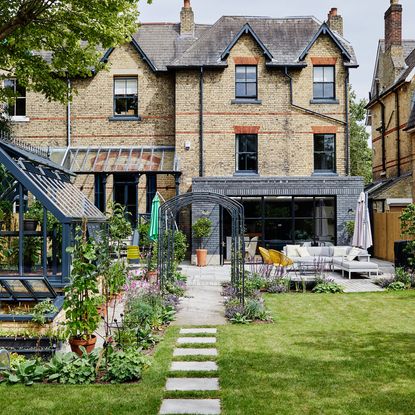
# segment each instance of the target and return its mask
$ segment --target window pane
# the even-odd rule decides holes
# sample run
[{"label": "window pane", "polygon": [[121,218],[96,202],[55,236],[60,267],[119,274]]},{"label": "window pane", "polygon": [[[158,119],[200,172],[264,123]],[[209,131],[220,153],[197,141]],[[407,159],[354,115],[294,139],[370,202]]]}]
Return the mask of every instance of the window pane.
[{"label": "window pane", "polygon": [[301,242],[312,241],[314,236],[314,232],[313,219],[295,219],[295,233],[294,231],[295,242]]},{"label": "window pane", "polygon": [[325,84],[319,83],[315,83],[313,89],[313,94],[314,98],[322,98],[324,97],[323,86]]},{"label": "window pane", "polygon": [[325,83],[324,86],[324,97],[327,98],[334,98],[334,83]]},{"label": "window pane", "polygon": [[246,68],[247,78],[247,80],[256,81],[257,73],[257,68],[253,66],[250,66]]},{"label": "window pane", "polygon": [[246,77],[245,71],[245,67],[240,66],[236,66],[236,80],[239,81],[245,81]]},{"label": "window pane", "polygon": [[314,151],[318,151],[319,152],[324,151],[324,141],[325,143],[324,135],[315,135],[314,138]]},{"label": "window pane", "polygon": [[329,152],[334,152],[334,136],[332,135],[324,135],[324,151]]},{"label": "window pane", "polygon": [[324,82],[324,69],[323,67],[315,66],[314,69],[314,82]]},{"label": "window pane", "polygon": [[137,79],[127,79],[126,84],[126,94],[129,95],[136,95],[137,93]]},{"label": "window pane", "polygon": [[239,154],[238,157],[238,171],[242,171],[246,170],[246,158],[245,154]]},{"label": "window pane", "polygon": [[292,227],[292,219],[280,219],[278,220],[265,220],[265,240],[281,240],[286,241],[292,239],[291,233]]},{"label": "window pane", "polygon": [[257,171],[257,154],[248,154],[247,157],[247,170],[250,171]]},{"label": "window pane", "polygon": [[334,67],[330,66],[326,67],[324,67],[324,82],[334,82]]},{"label": "window pane", "polygon": [[249,219],[245,221],[246,235],[247,233],[250,237],[257,236],[255,235],[260,236],[262,235],[262,221],[260,220],[249,220]]},{"label": "window pane", "polygon": [[127,112],[127,102],[125,98],[115,98],[115,113],[119,115],[125,115]]},{"label": "window pane", "polygon": [[237,83],[236,86],[236,97],[245,97],[246,95],[246,84],[244,83]]},{"label": "window pane", "polygon": [[297,198],[297,196],[294,200],[294,211],[295,217],[305,217],[305,218],[313,216],[314,204],[313,198]]},{"label": "window pane", "polygon": [[284,218],[291,218],[291,198],[278,198],[266,197],[265,200],[265,217]]},{"label": "window pane", "polygon": [[246,148],[248,152],[252,152],[256,153],[257,149],[257,141],[256,137],[252,136],[247,136],[246,139]]},{"label": "window pane", "polygon": [[7,79],[5,80],[4,81],[4,87],[6,88],[10,88],[14,90],[15,86],[15,80],[11,79]]},{"label": "window pane", "polygon": [[247,91],[247,96],[249,97],[256,98],[257,95],[256,90],[256,83],[248,83],[247,85],[246,83]]},{"label": "window pane", "polygon": [[16,110],[14,115],[19,116],[25,116],[26,114],[26,99],[24,98],[18,98],[17,97],[15,106]]},{"label": "window pane", "polygon": [[240,135],[236,138],[238,138],[238,145],[239,151],[240,153],[248,151],[247,150],[247,141],[248,141],[244,135]]},{"label": "window pane", "polygon": [[126,81],[124,80],[115,79],[115,87],[114,91],[115,95],[125,95],[126,93]]},{"label": "window pane", "polygon": [[137,108],[137,98],[135,97],[130,97],[126,98],[127,111],[127,115],[138,115]]},{"label": "window pane", "polygon": [[242,202],[244,209],[245,217],[248,218],[258,218],[262,217],[261,198],[248,199],[244,198]]},{"label": "window pane", "polygon": [[27,96],[26,95],[26,89],[20,85],[18,83],[16,86],[16,89],[18,96],[23,97]]}]

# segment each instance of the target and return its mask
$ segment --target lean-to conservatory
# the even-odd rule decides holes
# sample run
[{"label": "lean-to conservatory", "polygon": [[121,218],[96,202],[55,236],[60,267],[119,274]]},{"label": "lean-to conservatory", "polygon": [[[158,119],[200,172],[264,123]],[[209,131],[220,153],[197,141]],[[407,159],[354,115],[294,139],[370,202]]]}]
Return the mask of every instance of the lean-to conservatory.
[{"label": "lean-to conservatory", "polygon": [[73,239],[76,226],[86,219],[90,233],[105,221],[105,217],[71,181],[74,174],[51,161],[45,151],[19,142],[3,134],[0,138],[0,225],[0,305],[5,302],[34,302],[47,298],[56,298],[69,280],[71,261],[71,254],[66,251]]}]

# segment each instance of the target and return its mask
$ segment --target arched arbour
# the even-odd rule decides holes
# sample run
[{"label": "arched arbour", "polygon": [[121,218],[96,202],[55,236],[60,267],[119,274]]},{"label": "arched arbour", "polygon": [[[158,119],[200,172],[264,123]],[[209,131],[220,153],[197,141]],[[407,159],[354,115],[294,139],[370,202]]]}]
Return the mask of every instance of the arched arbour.
[{"label": "arched arbour", "polygon": [[244,208],[242,204],[229,197],[216,193],[204,192],[186,193],[175,197],[162,204],[159,209],[159,226],[158,249],[158,264],[161,288],[171,278],[174,270],[172,265],[174,256],[174,233],[176,229],[175,219],[180,211],[187,206],[197,203],[218,205],[227,210],[232,218],[231,278],[231,283],[236,290],[242,303],[244,302],[244,279],[245,275],[244,264],[245,253],[244,232]]}]

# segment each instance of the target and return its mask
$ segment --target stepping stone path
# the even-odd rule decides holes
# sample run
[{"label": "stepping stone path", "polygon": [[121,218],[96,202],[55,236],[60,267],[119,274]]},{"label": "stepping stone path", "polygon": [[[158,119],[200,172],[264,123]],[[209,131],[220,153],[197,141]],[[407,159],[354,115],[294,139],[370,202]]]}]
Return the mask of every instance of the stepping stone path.
[{"label": "stepping stone path", "polygon": [[[201,391],[220,391],[219,380],[215,375],[218,369],[216,361],[173,361],[170,368],[172,376],[167,379],[165,390],[169,392],[181,392],[180,399],[167,398],[163,400],[159,414],[162,415],[172,415],[187,414],[198,415],[221,414],[220,399],[194,399],[194,392]],[[174,358],[183,356],[188,357],[194,356],[196,360],[199,356],[217,357],[217,349],[213,346],[216,342],[216,337],[212,337],[217,333],[217,328],[182,328],[180,331],[180,336],[177,341],[177,345],[189,345],[189,347],[176,347],[173,353]],[[173,377],[174,373],[187,372],[193,371],[200,373],[206,372],[207,377]],[[193,345],[202,345],[204,344],[210,345],[207,348],[191,347]],[[183,396],[183,392],[192,392],[188,400]],[[191,337],[197,335],[201,337]]]}]

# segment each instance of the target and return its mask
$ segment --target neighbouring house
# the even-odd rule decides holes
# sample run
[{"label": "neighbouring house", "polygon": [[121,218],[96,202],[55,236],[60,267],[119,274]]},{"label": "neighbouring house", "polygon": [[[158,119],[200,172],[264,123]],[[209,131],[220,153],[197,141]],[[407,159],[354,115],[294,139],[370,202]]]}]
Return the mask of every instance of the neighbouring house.
[{"label": "neighbouring house", "polygon": [[[368,122],[372,130],[373,164],[373,182],[367,188],[370,204],[374,218],[374,225],[375,255],[393,261],[393,241],[400,239],[399,214],[405,206],[413,202],[414,194],[414,166],[413,156],[414,152],[415,120],[415,40],[406,40],[402,38],[402,17],[403,9],[398,0],[390,0],[390,6],[385,14],[385,38],[379,42],[368,108]],[[386,213],[395,213],[386,220]]]},{"label": "neighbouring house", "polygon": [[[353,48],[343,36],[343,18],[332,8],[325,23],[313,17],[282,18],[223,16],[214,25],[196,24],[190,1],[185,0],[180,15],[180,23],[144,23],[128,44],[106,51],[102,58],[109,67],[89,79],[69,80],[79,92],[67,107],[48,101],[36,93],[23,91],[12,111],[15,136],[34,144],[50,147],[52,158],[77,174],[76,184],[103,210],[109,199],[125,204],[135,220],[139,214],[148,213],[156,190],[167,199],[180,192],[217,192],[237,199],[245,206],[247,236],[259,236],[259,245],[281,249],[286,243],[346,244],[345,222],[352,219],[359,193],[363,190],[363,178],[349,176],[349,112],[348,105],[349,69],[358,66]],[[190,233],[190,223],[202,215],[211,216],[214,226],[208,245],[211,264],[223,262],[230,254],[231,221],[227,212],[208,204],[181,213],[179,221]],[[12,78],[9,86],[19,89]]]}]

